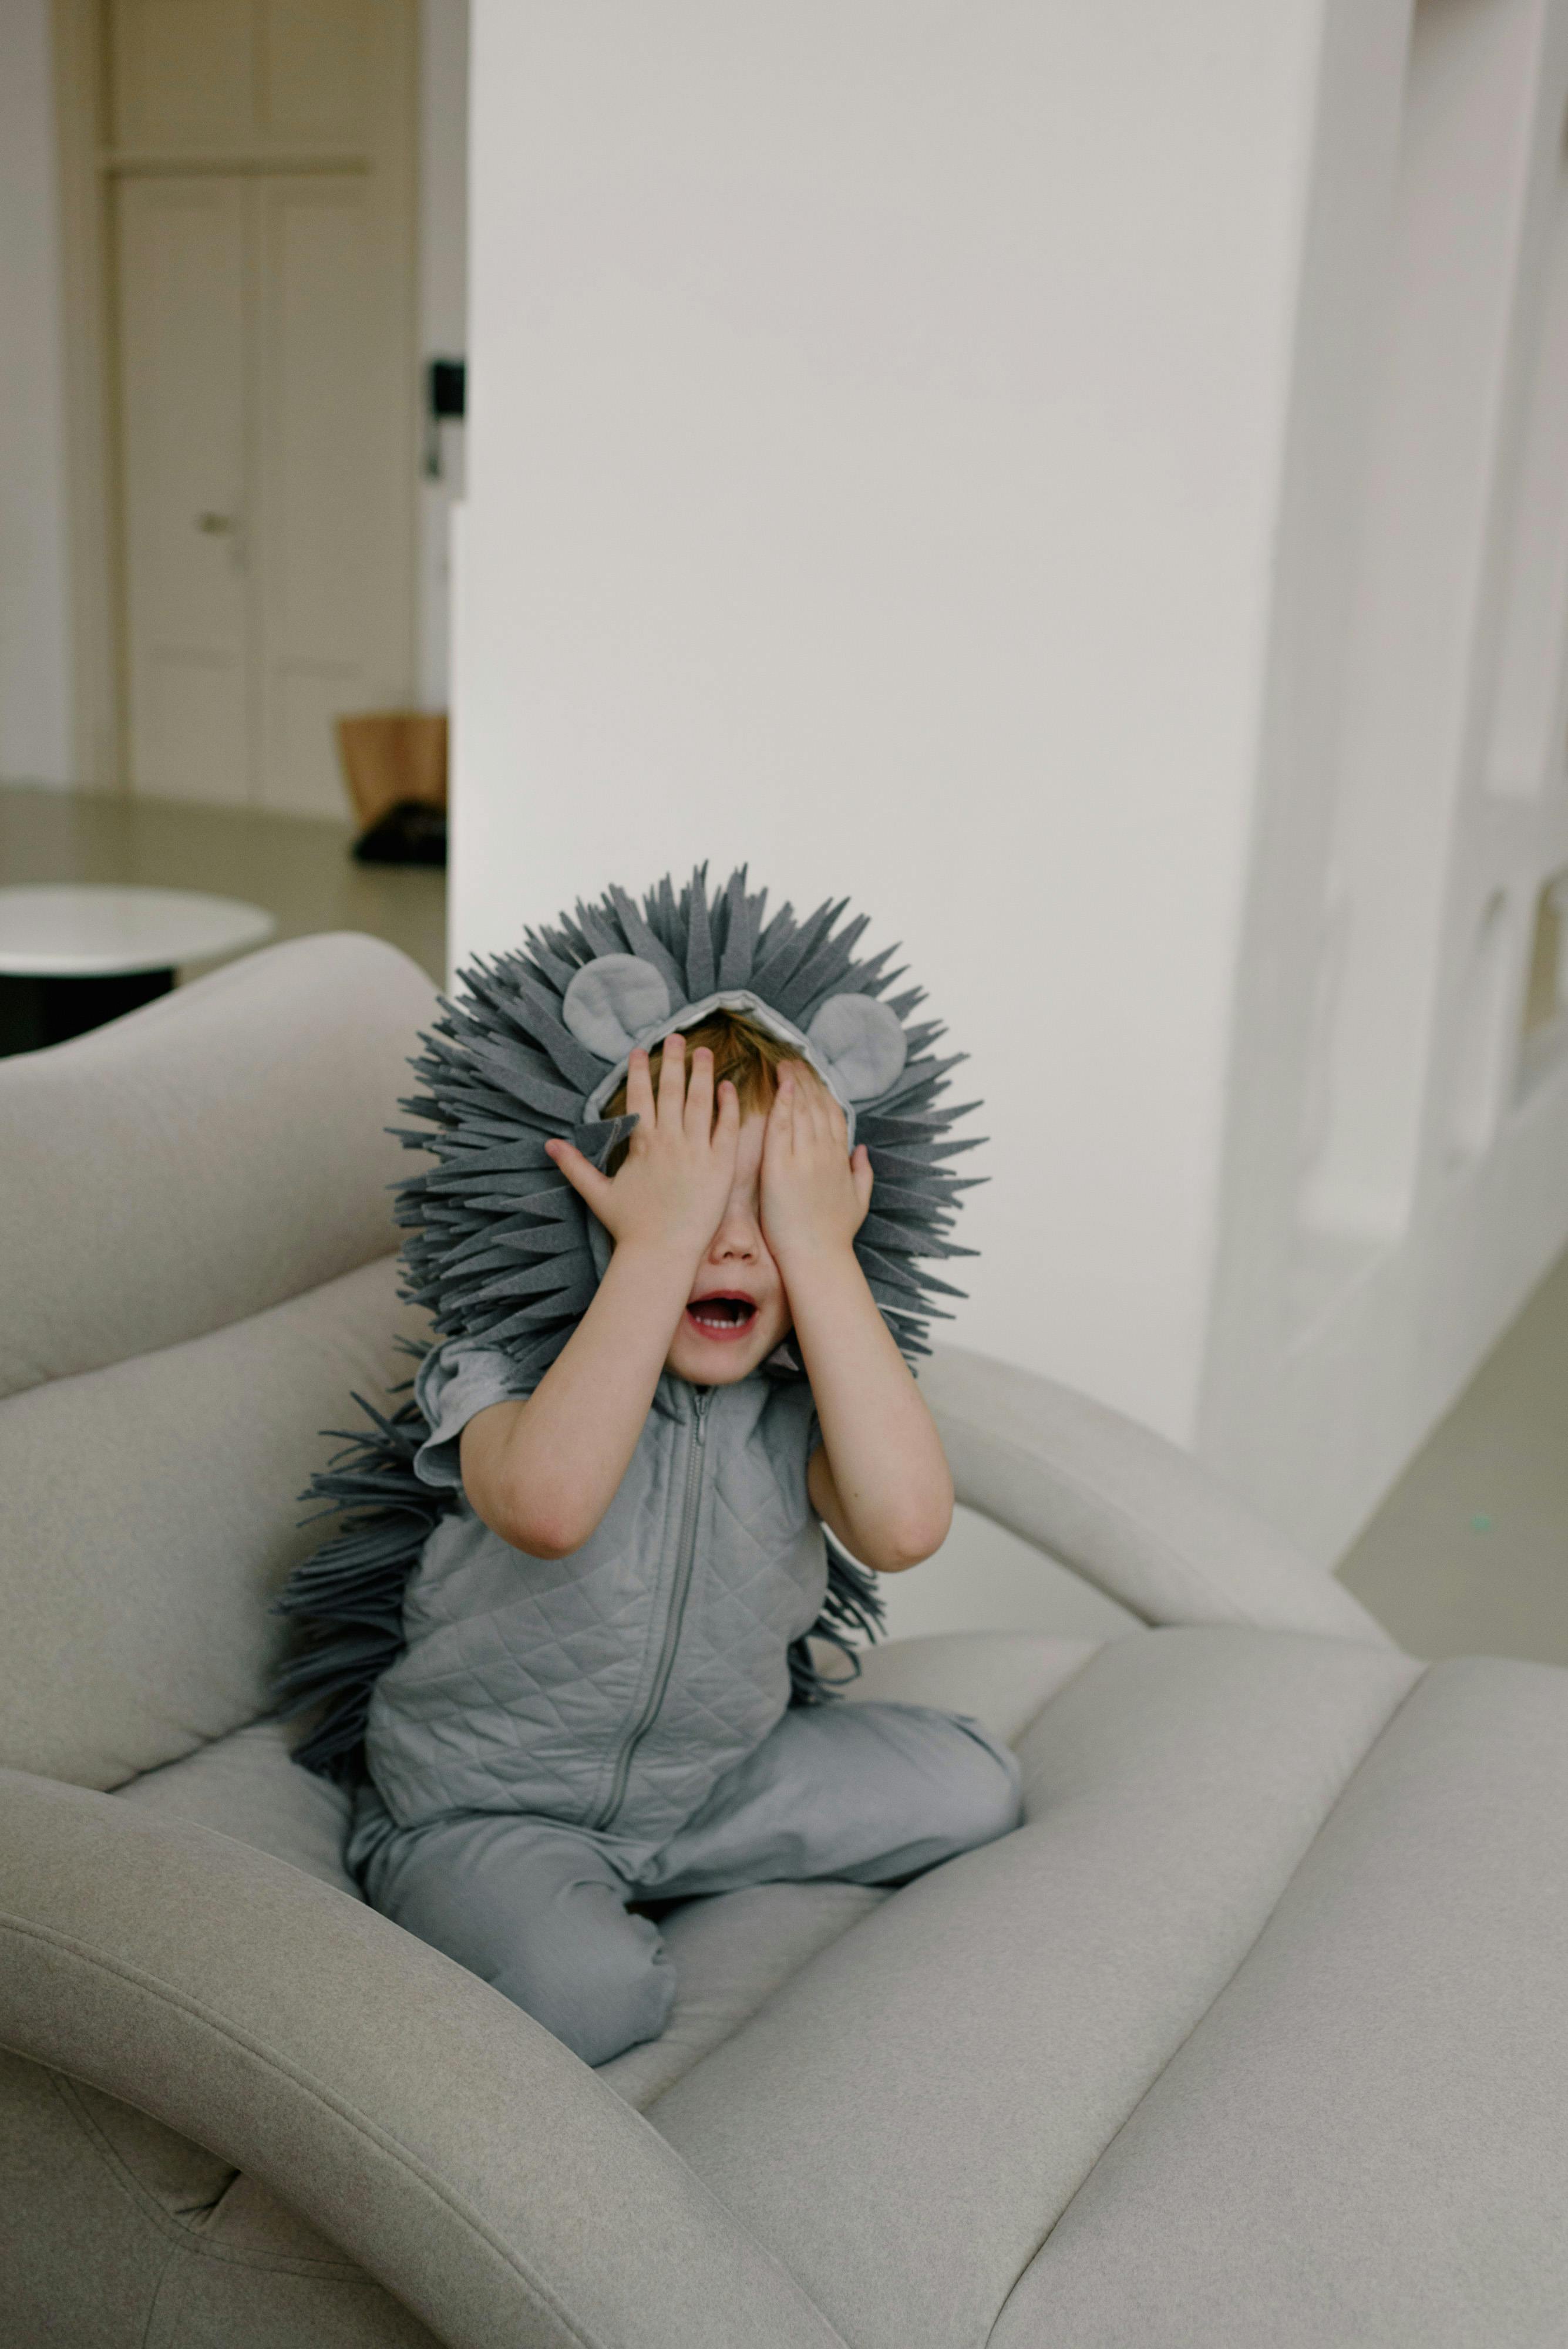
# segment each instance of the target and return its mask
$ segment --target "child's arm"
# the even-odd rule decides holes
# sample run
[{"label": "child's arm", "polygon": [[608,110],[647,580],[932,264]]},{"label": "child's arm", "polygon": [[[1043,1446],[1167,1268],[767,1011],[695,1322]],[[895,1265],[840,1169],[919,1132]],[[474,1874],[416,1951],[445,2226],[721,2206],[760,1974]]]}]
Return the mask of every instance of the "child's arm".
[{"label": "child's arm", "polygon": [[462,1432],[460,1458],[464,1490],[478,1516],[511,1546],[541,1558],[566,1556],[587,1542],[605,1513],[629,1464],[703,1252],[718,1227],[734,1177],[740,1108],[733,1085],[720,1085],[717,1122],[713,1117],[712,1055],[703,1047],[694,1053],[689,1090],[684,1081],[684,1040],[676,1033],[664,1041],[656,1112],[648,1054],[635,1051],[628,1071],[627,1106],[639,1119],[624,1164],[612,1180],[595,1168],[569,1143],[555,1140],[545,1145],[553,1160],[615,1237],[615,1253],[593,1299],[562,1352],[527,1400],[498,1403],[475,1414]]},{"label": "child's arm", "polygon": [[878,1571],[896,1571],[918,1563],[940,1547],[950,1526],[953,1500],[951,1478],[934,1423],[872,1297],[852,1247],[869,1204],[873,1178],[864,1145],[847,1157],[846,1123],[839,1107],[819,1085],[796,1081],[785,1063],[768,1123],[762,1172],[762,1222],[789,1298],[796,1340],[811,1384],[824,1442],[810,1462],[808,1489],[815,1511],[857,1559]]}]

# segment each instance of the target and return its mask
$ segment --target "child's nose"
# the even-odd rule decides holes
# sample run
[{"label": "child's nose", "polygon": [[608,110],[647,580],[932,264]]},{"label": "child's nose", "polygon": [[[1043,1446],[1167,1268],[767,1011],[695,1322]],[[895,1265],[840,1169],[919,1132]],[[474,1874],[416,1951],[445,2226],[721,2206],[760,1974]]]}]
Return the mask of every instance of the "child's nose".
[{"label": "child's nose", "polygon": [[732,1204],[727,1211],[716,1232],[709,1252],[711,1258],[754,1257],[760,1253],[761,1233],[755,1216],[743,1207]]}]

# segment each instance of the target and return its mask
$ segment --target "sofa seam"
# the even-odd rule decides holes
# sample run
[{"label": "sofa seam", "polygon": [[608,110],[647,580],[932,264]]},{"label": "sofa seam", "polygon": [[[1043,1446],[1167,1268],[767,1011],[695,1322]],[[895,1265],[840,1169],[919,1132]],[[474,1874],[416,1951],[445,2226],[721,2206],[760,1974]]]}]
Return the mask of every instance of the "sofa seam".
[{"label": "sofa seam", "polygon": [[[1010,1749],[1016,1754],[1018,1747],[1044,1718],[1053,1703],[1079,1682],[1107,1647],[1115,1644],[1115,1640],[1107,1639],[1094,1643],[1089,1652],[1065,1679],[1056,1684],[1012,1738],[1006,1741]],[[1145,1625],[1144,1630],[1155,1630],[1162,1627]]]},{"label": "sofa seam", "polygon": [[175,2343],[194,2276],[194,2264],[185,2246],[171,2244],[151,2299],[138,2349],[168,2349]]},{"label": "sofa seam", "polygon": [[39,2065],[125,2191],[171,2241],[174,2251],[196,2259],[270,2273],[282,2273],[341,2281],[371,2281],[363,2267],[342,2254],[331,2259],[251,2251],[209,2240],[203,2230],[205,2221],[217,2212],[235,2185],[249,2174],[231,2165],[229,2178],[213,2202],[201,2207],[199,2220],[188,2220],[167,2208],[140,2178],[80,2099],[80,2083],[54,2066]]},{"label": "sofa seam", "polygon": [[[173,2244],[183,2244],[198,2231],[168,2209],[138,2177],[91,2113],[81,2105],[80,2083],[51,2064],[39,2063],[52,2087],[119,2191],[137,2207],[143,2216]],[[243,2173],[232,2168],[229,2184]]]},{"label": "sofa seam", "polygon": [[1183,2050],[1204,2023],[1255,1951],[1309,1857],[1375,1750],[1386,1738],[1431,1671],[1431,1662],[1422,1662],[1408,1687],[1400,1694],[1352,1766],[1288,1874],[1253,1936],[1199,2013],[1162,2060],[1086,2168],[1008,2286],[984,2336],[986,2345],[992,2342],[1011,2301],[1099,2167]]},{"label": "sofa seam", "polygon": [[[74,1380],[100,1376],[106,1372],[159,1360],[183,1349],[239,1330],[375,1266],[400,1263],[400,1246],[396,1245],[268,1303],[182,1337],[100,1363],[67,1371],[47,1372],[27,1385],[0,1393],[0,1406],[64,1385]],[[396,1293],[400,1305],[406,1301],[400,1288]]]},{"label": "sofa seam", "polygon": [[[509,2247],[392,2133],[326,2088],[304,2070],[283,2062],[258,2041],[212,2013],[198,2001],[130,1965],[108,1959],[67,1933],[27,1920],[0,1916],[0,1930],[61,1950],[86,1965],[127,1983],[186,2014],[213,2036],[241,2048],[391,2156],[462,2224],[484,2243],[583,2349],[603,2349],[593,2335],[585,2333],[552,2292]],[[24,2047],[15,2051],[35,2061],[42,2060]],[[45,2069],[60,2069],[45,2059]]]}]

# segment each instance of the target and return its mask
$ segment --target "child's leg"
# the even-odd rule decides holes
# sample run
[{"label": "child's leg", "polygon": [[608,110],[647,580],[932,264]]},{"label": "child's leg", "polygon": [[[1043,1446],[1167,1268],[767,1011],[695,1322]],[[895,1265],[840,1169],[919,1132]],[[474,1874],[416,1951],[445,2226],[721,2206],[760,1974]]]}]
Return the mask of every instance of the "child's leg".
[{"label": "child's leg", "polygon": [[373,1791],[366,1790],[358,1807],[349,1853],[372,1906],[496,1987],[592,2065],[663,2030],[674,1990],[674,1976],[654,1924],[626,1910],[630,1888],[592,1840],[552,1823],[519,1815],[470,1813],[408,1831],[390,1827]]},{"label": "child's leg", "polygon": [[865,1883],[888,1882],[916,1874],[1012,1829],[1020,1822],[1020,1773],[1012,1752],[972,1720],[923,1707],[891,1703],[840,1702],[788,1711],[758,1749],[719,1781],[707,1801],[639,1873],[639,1889],[661,1899],[711,1893],[763,1881],[833,1878]]}]

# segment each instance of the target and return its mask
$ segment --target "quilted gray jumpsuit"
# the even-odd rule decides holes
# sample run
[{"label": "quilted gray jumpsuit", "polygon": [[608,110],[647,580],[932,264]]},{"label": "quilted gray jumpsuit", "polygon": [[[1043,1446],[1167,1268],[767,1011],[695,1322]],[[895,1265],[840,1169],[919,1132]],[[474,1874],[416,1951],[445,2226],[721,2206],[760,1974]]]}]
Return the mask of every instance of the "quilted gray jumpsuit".
[{"label": "quilted gray jumpsuit", "polygon": [[[431,1533],[405,1600],[406,1651],[374,1690],[365,1745],[372,1780],[358,1800],[348,1857],[373,1905],[495,1985],[594,2064],[663,2030],[676,1985],[655,1924],[626,1907],[781,1879],[899,1880],[1012,1828],[1020,1816],[1015,1759],[975,1721],[917,1706],[857,1702],[789,1709],[788,1646],[816,1619],[827,1580],[822,1532],[806,1497],[806,1466],[815,1434],[809,1386],[759,1371],[730,1386],[701,1389],[665,1373],[622,1485],[588,1543],[560,1560],[536,1560],[502,1542],[462,1501]],[[454,1343],[426,1358],[418,1393],[432,1432],[416,1464],[424,1481],[461,1491],[457,1438],[474,1412],[519,1391],[504,1351]]]}]

